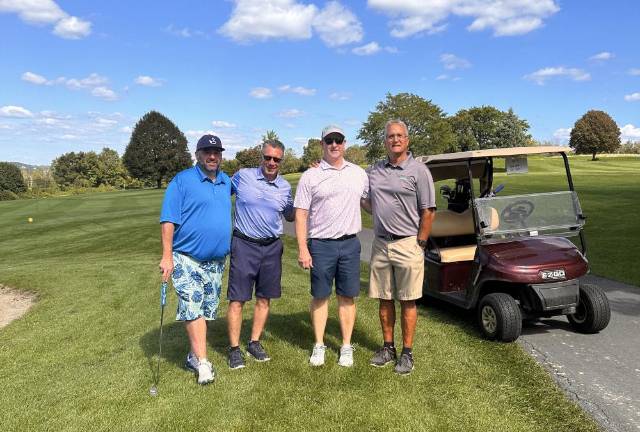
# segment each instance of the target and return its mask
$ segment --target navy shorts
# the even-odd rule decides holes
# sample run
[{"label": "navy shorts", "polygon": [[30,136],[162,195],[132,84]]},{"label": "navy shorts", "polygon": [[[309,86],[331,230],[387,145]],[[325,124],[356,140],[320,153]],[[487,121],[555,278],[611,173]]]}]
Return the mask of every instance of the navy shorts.
[{"label": "navy shorts", "polygon": [[283,252],[283,242],[279,239],[268,245],[261,245],[233,236],[231,246],[230,266],[227,296],[228,300],[244,302],[251,300],[254,286],[256,297],[271,299],[281,297],[281,260]]},{"label": "navy shorts", "polygon": [[311,295],[315,298],[326,298],[331,295],[333,283],[335,278],[336,294],[346,297],[358,297],[360,290],[360,258],[361,246],[358,238],[354,237],[345,240],[309,239],[308,246],[312,258],[311,279]]}]

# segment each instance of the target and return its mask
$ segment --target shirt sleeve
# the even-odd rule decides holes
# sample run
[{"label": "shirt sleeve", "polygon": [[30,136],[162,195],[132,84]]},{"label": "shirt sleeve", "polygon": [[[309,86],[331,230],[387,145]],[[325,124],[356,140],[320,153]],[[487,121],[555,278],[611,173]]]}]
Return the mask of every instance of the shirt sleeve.
[{"label": "shirt sleeve", "polygon": [[165,193],[162,206],[160,218],[160,223],[166,222],[170,222],[177,225],[182,225],[182,204],[183,202],[180,184],[175,177],[169,184]]},{"label": "shirt sleeve", "polygon": [[370,186],[369,181],[369,177],[366,171],[363,173],[364,181],[364,185],[363,192],[361,196],[362,199],[368,199],[369,197],[369,192]]},{"label": "shirt sleeve", "polygon": [[308,171],[301,176],[296,191],[294,203],[294,207],[306,210],[309,210],[311,203],[311,192],[310,188]]},{"label": "shirt sleeve", "polygon": [[418,204],[420,209],[436,208],[435,199],[435,190],[433,180],[430,171],[426,166],[422,165],[422,169],[418,170],[417,186]]},{"label": "shirt sleeve", "polygon": [[238,187],[240,183],[240,172],[238,171],[232,176],[231,181],[231,192],[230,190],[231,195],[237,194]]}]

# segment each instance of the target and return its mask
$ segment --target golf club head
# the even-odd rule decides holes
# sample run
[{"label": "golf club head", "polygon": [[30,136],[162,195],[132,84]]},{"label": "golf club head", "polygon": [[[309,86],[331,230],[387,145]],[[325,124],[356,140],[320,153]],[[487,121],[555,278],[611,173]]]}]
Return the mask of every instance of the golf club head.
[{"label": "golf club head", "polygon": [[157,397],[158,395],[158,390],[156,386],[157,385],[153,385],[150,389],[149,394],[153,397]]}]

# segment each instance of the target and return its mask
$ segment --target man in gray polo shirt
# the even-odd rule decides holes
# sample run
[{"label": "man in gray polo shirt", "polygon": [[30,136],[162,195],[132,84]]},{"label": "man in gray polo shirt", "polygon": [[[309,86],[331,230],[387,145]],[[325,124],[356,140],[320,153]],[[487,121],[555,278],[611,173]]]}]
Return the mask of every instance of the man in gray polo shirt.
[{"label": "man in gray polo shirt", "polygon": [[294,202],[296,235],[299,249],[298,263],[302,268],[311,270],[311,290],[312,298],[310,309],[315,342],[310,360],[312,366],[324,365],[326,347],[323,341],[328,314],[328,300],[335,282],[342,341],[338,365],[346,367],[353,366],[353,350],[351,339],[356,313],[355,298],[360,292],[360,243],[356,235],[361,229],[360,201],[367,195],[369,183],[365,171],[356,165],[344,160],[345,144],[345,135],[342,129],[336,126],[328,126],[322,130],[323,159],[318,166],[307,170],[300,178]]},{"label": "man in gray polo shirt", "polygon": [[[388,158],[377,163],[368,170],[370,186],[369,199],[363,203],[363,208],[373,214],[375,238],[371,255],[369,297],[379,298],[379,315],[383,333],[384,344],[371,359],[370,364],[380,367],[396,361],[395,371],[400,374],[409,374],[413,369],[412,345],[417,321],[417,312],[415,300],[421,298],[424,273],[424,250],[435,214],[435,197],[433,180],[427,167],[414,159],[408,149],[409,141],[407,128],[404,122],[392,119],[385,125],[385,142]],[[401,304],[401,325],[404,348],[398,361],[394,345],[395,299]]]}]

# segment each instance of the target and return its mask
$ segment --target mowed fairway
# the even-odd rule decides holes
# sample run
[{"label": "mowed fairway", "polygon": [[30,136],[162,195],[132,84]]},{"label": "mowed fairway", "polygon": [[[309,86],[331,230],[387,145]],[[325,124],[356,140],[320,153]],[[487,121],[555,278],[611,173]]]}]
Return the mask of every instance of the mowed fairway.
[{"label": "mowed fairway", "polygon": [[[209,353],[218,373],[215,383],[206,387],[198,387],[192,375],[181,368],[188,344],[181,324],[174,322],[175,296],[171,291],[167,308],[159,397],[149,397],[158,346],[159,318],[159,275],[156,268],[160,253],[158,214],[163,191],[131,191],[0,203],[0,283],[37,293],[39,301],[23,318],[0,330],[0,422],[3,431],[68,430],[148,431],[295,430],[347,430],[379,431],[396,430],[473,431],[596,431],[596,425],[558,390],[545,372],[516,345],[483,341],[465,313],[422,307],[415,347],[416,369],[410,377],[396,377],[390,368],[376,369],[366,364],[380,340],[376,303],[363,296],[358,300],[359,312],[354,337],[357,346],[354,369],[343,369],[336,365],[339,328],[333,307],[328,328],[328,362],[323,368],[313,369],[307,363],[312,340],[308,317],[308,275],[297,268],[295,242],[288,238],[284,260],[283,298],[275,303],[264,341],[274,360],[263,365],[249,361],[245,370],[231,371],[225,365],[225,300],[218,319],[209,330]],[[363,265],[362,286],[367,284],[366,269]],[[246,342],[248,326],[246,320],[242,340]]]}]

